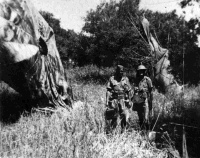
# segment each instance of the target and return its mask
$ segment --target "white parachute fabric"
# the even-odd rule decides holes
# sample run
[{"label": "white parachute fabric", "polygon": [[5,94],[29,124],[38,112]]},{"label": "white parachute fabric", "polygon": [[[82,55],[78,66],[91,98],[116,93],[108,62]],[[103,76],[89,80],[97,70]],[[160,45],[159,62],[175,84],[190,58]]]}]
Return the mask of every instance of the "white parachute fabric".
[{"label": "white parachute fabric", "polygon": [[33,56],[37,54],[35,53],[38,53],[39,49],[38,47],[33,45],[27,44],[21,44],[14,42],[2,42],[2,48],[3,46],[6,51],[7,54],[5,55],[4,53],[5,57],[7,55],[8,57],[9,63],[15,63],[23,61],[29,59]]},{"label": "white parachute fabric", "polygon": [[162,91],[166,91],[168,87],[169,86],[174,83],[174,76],[168,72],[168,69],[170,65],[170,62],[168,58],[169,54],[169,53],[168,49],[162,48],[158,43],[154,37],[152,35],[149,30],[149,23],[148,21],[144,16],[141,22],[142,29],[141,27],[142,33],[143,36],[147,43],[148,42],[153,60],[155,71],[155,82],[159,87]]},{"label": "white parachute fabric", "polygon": [[161,59],[164,55],[164,54],[166,55],[168,54],[168,50],[161,47],[156,40],[152,35],[150,32],[149,28],[149,24],[150,25],[148,21],[144,16],[141,21],[141,24],[142,28],[141,26],[142,34],[143,36],[146,41],[150,46],[152,53],[152,54],[157,60]]},{"label": "white parachute fabric", "polygon": [[0,66],[2,72],[0,77],[3,80],[16,90],[24,95],[38,101],[44,103],[44,101],[49,103],[55,105],[67,106],[65,102],[69,97],[68,93],[67,95],[68,84],[66,80],[63,66],[56,45],[55,36],[53,30],[35,8],[29,0],[1,0],[0,3],[0,60],[1,68]]}]

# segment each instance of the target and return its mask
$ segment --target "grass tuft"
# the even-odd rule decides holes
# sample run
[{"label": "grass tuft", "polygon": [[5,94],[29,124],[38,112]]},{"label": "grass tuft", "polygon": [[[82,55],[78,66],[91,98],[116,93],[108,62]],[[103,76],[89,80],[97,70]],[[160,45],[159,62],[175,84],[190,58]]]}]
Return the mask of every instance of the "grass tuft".
[{"label": "grass tuft", "polygon": [[[49,108],[43,109],[33,109],[31,113],[27,114],[24,110],[26,106],[22,97],[11,89],[6,84],[1,84],[0,95],[1,103],[0,107],[1,121],[10,120],[15,120],[13,124],[1,123],[0,157],[71,157],[75,158],[84,157],[114,158],[145,157],[151,158],[176,157],[180,157],[177,148],[181,154],[182,140],[182,124],[188,125],[192,127],[185,127],[188,151],[190,157],[200,157],[199,149],[200,143],[199,137],[200,133],[200,105],[200,85],[196,87],[186,87],[184,95],[175,95],[172,91],[165,95],[159,93],[155,90],[153,103],[154,115],[151,124],[159,137],[156,138],[156,144],[149,142],[148,137],[138,130],[134,125],[133,130],[129,130],[121,133],[120,126],[110,134],[106,134],[106,126],[104,117],[105,105],[105,101],[106,83],[109,77],[115,70],[109,67],[106,71],[97,69],[95,66],[86,66],[86,67],[67,70],[68,77],[71,81],[74,93],[75,102],[71,111],[67,111],[66,109],[59,107],[53,110]],[[133,124],[137,124],[137,113],[133,113],[135,119]]]}]

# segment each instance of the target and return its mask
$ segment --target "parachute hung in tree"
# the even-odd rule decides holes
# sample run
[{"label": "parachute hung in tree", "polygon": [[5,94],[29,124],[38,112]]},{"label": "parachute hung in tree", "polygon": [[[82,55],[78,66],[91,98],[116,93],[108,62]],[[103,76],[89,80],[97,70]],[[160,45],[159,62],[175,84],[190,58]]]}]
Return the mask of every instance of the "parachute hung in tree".
[{"label": "parachute hung in tree", "polygon": [[55,106],[59,106],[68,107],[71,103],[71,99],[68,93],[69,86],[66,80],[63,66],[61,62],[60,57],[56,45],[55,37],[54,33],[52,29],[34,7],[29,0],[4,0],[0,2],[0,79],[7,83],[9,85],[24,96],[36,101],[37,104],[46,104]]},{"label": "parachute hung in tree", "polygon": [[[133,25],[138,31],[138,32],[141,36],[143,40],[148,46],[150,48],[149,51],[151,58],[150,58],[153,68],[154,72],[153,77],[156,87],[163,92],[166,92],[168,88],[169,89],[171,85],[176,84],[174,85],[179,86],[175,80],[173,75],[168,72],[168,69],[170,65],[170,62],[168,58],[169,57],[169,53],[168,49],[162,48],[155,39],[150,32],[149,25],[150,25],[148,20],[143,16],[141,20],[140,21],[140,26],[138,30],[135,25],[133,21],[131,19],[131,22]],[[177,86],[176,88],[178,88]]]}]

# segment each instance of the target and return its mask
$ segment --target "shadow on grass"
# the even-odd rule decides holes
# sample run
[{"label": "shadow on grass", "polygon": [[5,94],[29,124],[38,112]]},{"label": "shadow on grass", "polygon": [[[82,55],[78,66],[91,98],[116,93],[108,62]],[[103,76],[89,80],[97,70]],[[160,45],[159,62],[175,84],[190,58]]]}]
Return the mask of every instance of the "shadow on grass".
[{"label": "shadow on grass", "polygon": [[18,121],[22,113],[26,112],[24,111],[30,112],[30,108],[29,104],[30,102],[22,97],[21,95],[17,93],[12,91],[12,92],[8,90],[2,90],[0,94],[0,122],[7,124],[14,123]]},{"label": "shadow on grass", "polygon": [[[156,141],[161,142],[163,142],[163,140],[167,141],[176,147],[180,153],[181,154],[182,154],[183,136],[183,123],[186,135],[187,148],[189,156],[189,157],[196,158],[200,157],[200,152],[199,148],[200,144],[200,106],[199,108],[200,103],[200,99],[193,100],[188,103],[183,104],[183,100],[179,99],[174,100],[174,104],[171,112],[169,112],[166,116],[166,112],[162,111],[154,129],[154,131],[155,131],[159,133],[166,133],[169,137],[169,139],[165,137],[160,138]],[[158,112],[154,117],[152,121],[152,126],[154,126],[158,116]]]}]

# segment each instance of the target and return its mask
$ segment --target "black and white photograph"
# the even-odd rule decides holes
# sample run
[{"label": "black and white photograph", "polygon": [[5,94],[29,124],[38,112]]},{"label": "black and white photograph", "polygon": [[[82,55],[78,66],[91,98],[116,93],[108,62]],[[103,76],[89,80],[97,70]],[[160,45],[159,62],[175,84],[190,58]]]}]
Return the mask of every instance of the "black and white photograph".
[{"label": "black and white photograph", "polygon": [[200,0],[0,0],[0,158],[200,158]]}]

